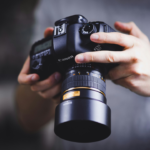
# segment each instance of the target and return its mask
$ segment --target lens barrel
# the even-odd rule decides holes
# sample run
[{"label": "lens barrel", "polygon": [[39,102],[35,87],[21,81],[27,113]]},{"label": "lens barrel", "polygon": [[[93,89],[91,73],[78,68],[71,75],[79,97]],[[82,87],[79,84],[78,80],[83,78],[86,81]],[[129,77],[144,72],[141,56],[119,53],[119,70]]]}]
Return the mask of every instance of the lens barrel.
[{"label": "lens barrel", "polygon": [[66,140],[77,142],[93,142],[105,139],[106,138],[110,135],[111,131],[110,127],[111,125],[110,118],[111,114],[110,109],[106,104],[106,99],[105,95],[106,85],[102,75],[102,71],[92,67],[90,64],[86,65],[81,64],[83,65],[76,65],[72,67],[67,71],[65,80],[63,81],[62,88],[62,92],[61,103],[56,107],[55,116],[55,125],[54,130],[56,134],[57,135],[61,138],[65,139]]}]

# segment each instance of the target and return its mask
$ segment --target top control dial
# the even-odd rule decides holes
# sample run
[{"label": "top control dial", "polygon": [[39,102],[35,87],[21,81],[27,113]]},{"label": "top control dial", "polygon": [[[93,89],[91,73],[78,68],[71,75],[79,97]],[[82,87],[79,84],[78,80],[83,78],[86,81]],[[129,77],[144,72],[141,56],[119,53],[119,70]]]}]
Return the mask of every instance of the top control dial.
[{"label": "top control dial", "polygon": [[95,26],[91,23],[88,23],[86,24],[82,27],[81,32],[83,35],[87,35],[97,32],[97,30]]}]

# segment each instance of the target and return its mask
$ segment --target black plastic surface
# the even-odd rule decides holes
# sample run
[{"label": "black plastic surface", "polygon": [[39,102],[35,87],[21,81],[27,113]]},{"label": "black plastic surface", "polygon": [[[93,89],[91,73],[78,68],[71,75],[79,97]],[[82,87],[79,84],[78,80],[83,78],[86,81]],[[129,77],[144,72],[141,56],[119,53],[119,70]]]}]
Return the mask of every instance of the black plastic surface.
[{"label": "black plastic surface", "polygon": [[[107,50],[114,51],[119,51],[123,50],[123,47],[113,44],[103,44],[95,43],[90,40],[90,35],[94,32],[116,32],[110,26],[103,22],[98,21],[96,22],[88,22],[93,24],[93,31],[90,26],[85,30],[90,32],[83,34],[82,30],[88,21],[84,16],[80,15],[74,15],[59,20],[54,23],[61,31],[61,25],[63,30],[62,34],[54,35],[50,37],[42,39],[34,44],[30,52],[30,73],[36,73],[40,76],[40,80],[44,80],[56,71],[60,72],[66,78],[63,84],[62,93],[70,88],[79,87],[89,87],[95,89],[92,91],[79,91],[81,92],[79,96],[74,96],[69,100],[62,101],[56,108],[55,125],[55,133],[60,137],[67,140],[79,142],[91,142],[100,140],[104,139],[110,135],[110,111],[109,107],[105,103],[106,101],[104,96],[106,87],[105,86],[105,82],[102,80],[109,71],[111,69],[117,65],[116,63],[110,64],[96,63],[92,63],[92,65],[86,65],[83,68],[82,65],[76,65],[74,59],[77,54],[87,52]],[[41,48],[37,53],[34,53],[35,46],[39,46],[49,40],[53,41],[51,47],[44,49]],[[68,70],[70,68],[69,72],[69,76],[65,76]],[[94,90],[98,92],[95,95]],[[72,77],[73,73],[76,76]],[[103,93],[99,92],[102,91]]]},{"label": "black plastic surface", "polygon": [[88,23],[88,21],[84,16],[80,15],[75,15],[71,16],[68,16],[70,17],[63,18],[55,22],[55,26],[61,25],[63,23],[73,24],[74,23]]},{"label": "black plastic surface", "polygon": [[93,76],[83,75],[74,75],[76,76],[72,76],[67,78],[63,81],[62,88],[62,92],[63,92],[68,89],[74,87],[88,87],[95,88],[105,93],[106,91],[106,83],[101,79]]},{"label": "black plastic surface", "polygon": [[[90,40],[90,35],[94,32],[116,32],[110,26],[103,22],[89,22],[89,24],[92,24],[94,28],[90,34],[84,35],[83,35],[81,31],[83,28],[88,22],[86,18],[84,16],[80,15],[73,15],[75,16],[70,16],[56,21],[55,25],[61,26],[63,23],[65,26],[65,30],[67,31],[63,34],[59,36],[55,37],[54,35],[50,37],[42,39],[34,44],[30,52],[30,72],[32,73],[36,73],[40,76],[40,80],[44,80],[45,79],[49,76],[56,71],[61,72],[59,73],[64,74],[67,70],[67,68],[75,63],[74,58],[77,54],[87,52],[103,50],[118,51],[122,51],[123,47],[113,44],[99,44],[95,43]],[[52,46],[50,48],[46,49],[41,50],[39,53],[34,54],[34,50],[35,46],[38,46],[48,41],[49,40],[53,41],[52,42]],[[105,67],[105,71],[101,73],[105,76],[108,73],[110,69],[116,66],[116,64],[102,64],[98,66],[100,69]],[[49,50],[50,49],[49,56],[40,55],[42,54],[40,53],[44,53]],[[33,58],[33,55],[37,57]],[[90,26],[89,31],[91,28]]]},{"label": "black plastic surface", "polygon": [[56,134],[57,135],[61,138],[65,139],[66,140],[77,142],[93,142],[105,139],[106,138],[110,135],[111,131],[111,127],[110,122],[111,118],[110,117],[110,108],[105,104],[96,100],[89,100],[79,99],[77,100],[71,100],[65,101],[59,104],[56,109],[55,114],[55,125],[54,130]]}]

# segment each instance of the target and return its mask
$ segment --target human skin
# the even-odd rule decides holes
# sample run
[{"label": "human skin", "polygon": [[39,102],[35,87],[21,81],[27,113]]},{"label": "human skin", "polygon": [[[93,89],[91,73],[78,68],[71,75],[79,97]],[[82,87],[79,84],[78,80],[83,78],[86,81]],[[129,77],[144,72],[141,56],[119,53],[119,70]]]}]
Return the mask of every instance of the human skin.
[{"label": "human skin", "polygon": [[[18,81],[20,84],[17,89],[16,92],[16,101],[18,117],[23,127],[28,131],[35,131],[42,127],[44,125],[54,117],[55,109],[60,100],[61,80],[61,75],[57,72],[56,72],[50,76],[50,77],[43,81],[38,81],[40,77],[36,74],[30,74],[30,70],[29,66],[30,62],[30,58],[28,57],[25,62],[21,71],[18,77]],[[53,28],[47,28],[44,33],[45,37],[52,34],[53,32]]]},{"label": "human skin", "polygon": [[124,51],[105,51],[89,52],[82,54],[77,55],[75,58],[76,63],[94,63],[92,62],[99,63],[119,63],[119,66],[118,66],[114,68],[109,72],[107,77],[115,83],[127,88],[136,93],[143,96],[150,96],[150,45],[149,40],[146,35],[142,33],[139,29],[133,22],[127,23],[115,22],[115,26],[118,30],[129,34],[129,35],[121,33],[114,32],[110,33],[99,32],[99,33],[92,34],[90,38],[92,42],[101,43],[106,43],[117,44],[124,47]]},{"label": "human skin", "polygon": [[[111,79],[114,83],[118,84],[127,88],[140,95],[146,96],[150,96],[150,58],[150,44],[147,36],[143,34],[135,24],[131,22],[127,23],[115,22],[115,28],[124,33],[115,32],[113,33],[107,33],[101,32],[92,34],[90,38],[92,42],[101,43],[106,43],[117,44],[123,46],[125,50],[117,52],[107,51],[89,52],[80,54],[75,57],[76,63],[89,63],[93,62],[106,63],[119,63],[119,65],[111,70],[108,75],[107,78]],[[30,70],[29,66],[30,58],[28,57],[24,64],[22,69],[18,77],[18,81],[20,84],[16,93],[16,100],[18,111],[18,115],[24,127],[29,130],[36,130],[45,124],[51,119],[53,118],[55,108],[59,102],[60,98],[61,84],[61,80],[62,78],[60,73],[56,72],[46,79],[42,81],[38,81],[40,77],[36,74],[30,74],[29,70]],[[44,33],[45,37],[53,34],[53,28],[47,28]]]}]

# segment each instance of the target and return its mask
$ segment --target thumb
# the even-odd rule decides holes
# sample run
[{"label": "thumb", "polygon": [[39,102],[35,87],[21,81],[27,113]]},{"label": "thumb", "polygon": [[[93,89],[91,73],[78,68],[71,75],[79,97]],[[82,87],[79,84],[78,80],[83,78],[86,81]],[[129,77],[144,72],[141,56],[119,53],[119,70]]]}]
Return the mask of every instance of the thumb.
[{"label": "thumb", "polygon": [[18,82],[21,84],[31,84],[36,81],[38,81],[40,77],[38,76],[40,75],[34,74],[29,74],[30,72],[30,57],[28,56],[26,60],[20,73],[18,77]]}]

